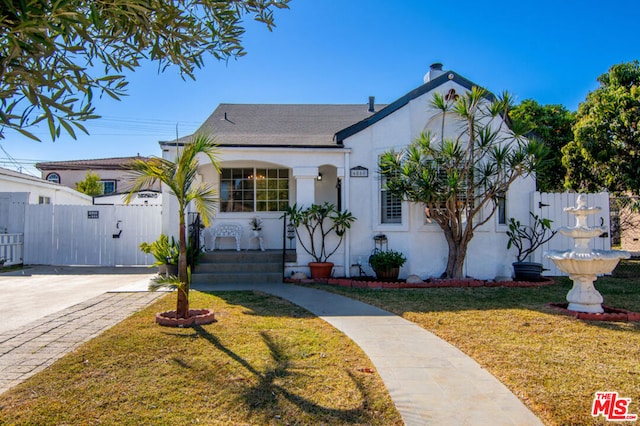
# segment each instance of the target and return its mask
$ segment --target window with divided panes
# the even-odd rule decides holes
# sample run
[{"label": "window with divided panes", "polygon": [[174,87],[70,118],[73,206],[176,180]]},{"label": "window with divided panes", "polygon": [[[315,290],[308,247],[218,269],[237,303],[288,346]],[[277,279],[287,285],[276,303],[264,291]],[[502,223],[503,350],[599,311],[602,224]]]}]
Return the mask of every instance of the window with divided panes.
[{"label": "window with divided panes", "polygon": [[289,203],[289,169],[248,168],[226,168],[221,171],[220,180],[220,190],[221,212],[249,212],[272,211],[284,211]]}]

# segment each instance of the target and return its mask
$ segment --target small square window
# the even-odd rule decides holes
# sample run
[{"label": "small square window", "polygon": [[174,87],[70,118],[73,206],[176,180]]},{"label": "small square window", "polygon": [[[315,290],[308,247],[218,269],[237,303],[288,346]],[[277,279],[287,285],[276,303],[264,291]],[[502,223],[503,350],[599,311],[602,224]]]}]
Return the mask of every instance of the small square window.
[{"label": "small square window", "polygon": [[116,192],[116,181],[114,180],[101,180],[100,183],[102,186],[104,195],[114,193]]}]

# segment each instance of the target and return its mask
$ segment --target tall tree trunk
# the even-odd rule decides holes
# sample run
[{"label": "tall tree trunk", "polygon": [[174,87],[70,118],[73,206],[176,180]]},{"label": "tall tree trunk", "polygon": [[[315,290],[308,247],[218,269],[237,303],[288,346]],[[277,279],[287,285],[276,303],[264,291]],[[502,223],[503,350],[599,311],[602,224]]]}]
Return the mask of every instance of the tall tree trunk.
[{"label": "tall tree trunk", "polygon": [[465,278],[464,273],[464,264],[466,257],[469,240],[462,239],[461,241],[456,241],[456,240],[450,231],[446,231],[444,232],[448,246],[448,253],[447,264],[445,272],[445,278],[452,278],[456,279]]},{"label": "tall tree trunk", "polygon": [[465,278],[464,271],[464,265],[466,257],[467,243],[461,242],[459,246],[455,250],[455,258],[453,267],[453,271],[452,278],[460,279]]},{"label": "tall tree trunk", "polygon": [[447,242],[448,248],[448,252],[447,263],[444,276],[446,278],[454,278],[454,274],[456,262],[456,243],[450,230],[443,229],[445,237]]},{"label": "tall tree trunk", "polygon": [[184,214],[180,213],[179,246],[178,277],[180,282],[177,293],[177,299],[176,314],[178,318],[184,318],[188,317],[189,309],[189,300],[188,296],[189,292],[189,283],[187,269],[187,258],[186,235],[186,228]]}]

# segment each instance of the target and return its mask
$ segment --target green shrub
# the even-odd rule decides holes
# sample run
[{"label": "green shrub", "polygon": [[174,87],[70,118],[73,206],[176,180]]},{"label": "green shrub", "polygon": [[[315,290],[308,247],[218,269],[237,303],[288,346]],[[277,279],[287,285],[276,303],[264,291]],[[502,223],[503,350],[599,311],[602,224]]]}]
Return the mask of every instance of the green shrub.
[{"label": "green shrub", "polygon": [[140,244],[140,250],[147,254],[152,254],[157,261],[153,264],[157,266],[167,264],[178,265],[179,249],[178,244],[172,236],[169,242],[169,237],[162,233],[157,240],[151,243],[144,242]]},{"label": "green shrub", "polygon": [[369,259],[369,263],[371,267],[375,270],[381,270],[379,271],[389,270],[395,268],[399,268],[405,264],[407,260],[405,256],[401,253],[393,250],[388,250],[386,251],[378,251],[371,255]]}]

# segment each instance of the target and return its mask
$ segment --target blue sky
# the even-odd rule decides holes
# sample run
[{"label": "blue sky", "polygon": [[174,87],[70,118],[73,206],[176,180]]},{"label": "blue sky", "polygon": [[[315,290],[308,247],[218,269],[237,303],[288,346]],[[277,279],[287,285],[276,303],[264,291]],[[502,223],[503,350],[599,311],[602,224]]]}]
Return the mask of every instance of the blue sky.
[{"label": "blue sky", "polygon": [[156,64],[149,63],[130,75],[129,94],[120,101],[103,99],[96,103],[97,111],[104,118],[86,123],[91,135],[80,135],[77,141],[65,136],[52,143],[45,128],[33,131],[44,141],[35,142],[11,132],[0,142],[0,167],[36,172],[32,167],[36,161],[85,159],[137,155],[160,155],[158,141],[192,134],[220,103],[366,103],[369,96],[376,96],[376,103],[389,103],[420,85],[431,63],[442,62],[445,70],[454,70],[474,82],[496,93],[507,90],[519,101],[532,98],[543,104],[561,104],[573,111],[597,85],[596,78],[614,64],[640,59],[640,40],[637,21],[640,14],[640,2],[632,0],[602,2],[563,0],[477,2],[462,0],[451,2],[420,0],[291,0],[290,9],[276,12],[276,27],[272,33],[247,18],[244,40],[247,56],[225,63],[211,60],[196,73],[197,81],[183,81],[173,68],[158,75]]}]

